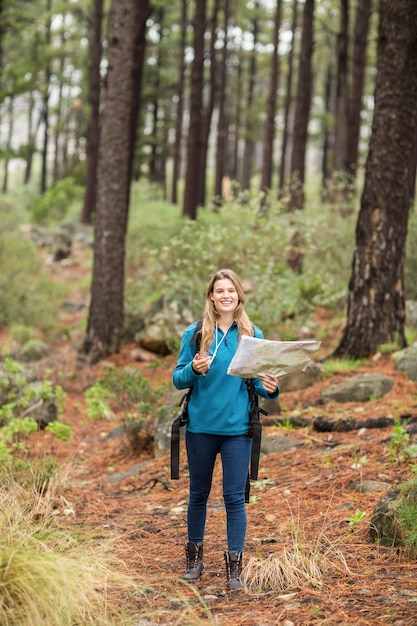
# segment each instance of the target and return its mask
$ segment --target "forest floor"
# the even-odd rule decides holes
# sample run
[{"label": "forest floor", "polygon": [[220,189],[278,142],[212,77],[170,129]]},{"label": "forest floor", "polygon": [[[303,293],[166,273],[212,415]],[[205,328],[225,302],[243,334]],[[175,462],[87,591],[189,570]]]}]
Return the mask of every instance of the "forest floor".
[{"label": "forest floor", "polygon": [[[85,390],[99,377],[109,362],[118,367],[137,366],[156,388],[169,381],[176,357],[170,356],[153,363],[135,361],[132,355],[133,345],[126,345],[119,354],[91,368],[77,369],[75,345],[62,341],[43,364],[65,389],[66,399],[63,421],[71,426],[73,435],[69,443],[61,443],[44,431],[33,441],[33,452],[39,456],[53,453],[68,470],[69,480],[65,498],[75,513],[73,517],[58,516],[62,523],[91,529],[101,537],[116,538],[115,547],[128,572],[141,586],[143,592],[132,594],[128,591],[115,599],[137,625],[170,624],[187,625],[203,624],[251,626],[294,625],[360,626],[377,625],[415,626],[417,622],[417,565],[415,557],[400,550],[372,544],[369,539],[369,526],[374,506],[386,491],[364,494],[349,488],[353,481],[372,480],[398,485],[413,475],[410,465],[398,462],[390,450],[391,428],[341,433],[319,433],[307,428],[299,429],[269,426],[263,431],[299,440],[302,445],[290,451],[270,454],[261,458],[258,482],[252,485],[253,502],[247,506],[248,526],[245,561],[279,558],[283,553],[313,555],[320,570],[314,585],[303,583],[276,591],[265,589],[232,594],[225,590],[223,553],[225,549],[225,519],[221,490],[221,468],[216,466],[213,487],[209,502],[205,548],[205,572],[199,582],[192,586],[181,583],[179,576],[184,570],[184,544],[186,537],[187,474],[184,448],[181,452],[181,473],[179,481],[169,481],[169,454],[155,458],[149,449],[135,454],[124,439],[106,437],[119,424],[117,417],[92,421],[86,415]],[[350,416],[355,418],[417,416],[417,386],[395,369],[389,356],[379,355],[352,372],[340,373],[305,390],[282,394],[280,404],[283,417],[295,410],[309,417],[324,415],[335,418]],[[319,400],[323,387],[361,372],[377,372],[394,378],[394,388],[385,397],[362,404],[324,405]],[[76,255],[71,261],[50,267],[56,280],[67,281],[72,298],[87,296],[78,291],[79,279],[87,271]],[[80,313],[61,313],[67,326],[80,329],[86,310]],[[329,325],[329,311],[316,311],[317,323]],[[337,339],[337,330],[322,345],[324,356]],[[129,476],[114,483],[112,478],[117,473],[130,472]],[[9,338],[3,332],[0,342],[7,346]]]}]

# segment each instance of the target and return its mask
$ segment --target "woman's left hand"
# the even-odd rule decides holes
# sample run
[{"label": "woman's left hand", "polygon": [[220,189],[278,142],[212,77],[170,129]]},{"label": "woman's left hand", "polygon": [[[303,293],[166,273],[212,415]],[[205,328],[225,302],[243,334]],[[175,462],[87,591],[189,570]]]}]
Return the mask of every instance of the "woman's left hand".
[{"label": "woman's left hand", "polygon": [[266,390],[268,394],[272,395],[273,394],[277,391],[278,387],[279,381],[278,377],[271,373],[266,374],[259,377],[261,381],[265,390]]}]

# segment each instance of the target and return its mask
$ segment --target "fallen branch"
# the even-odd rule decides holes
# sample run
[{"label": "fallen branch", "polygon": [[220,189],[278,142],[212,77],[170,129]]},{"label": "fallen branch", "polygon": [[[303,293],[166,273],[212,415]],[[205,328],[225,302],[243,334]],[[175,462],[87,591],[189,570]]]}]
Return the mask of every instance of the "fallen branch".
[{"label": "fallen branch", "polygon": [[[341,417],[336,419],[324,416],[320,416],[312,419],[300,417],[296,417],[280,418],[276,417],[262,420],[263,426],[285,426],[295,428],[302,428],[309,427],[318,432],[349,432],[353,430],[358,430],[362,428],[369,429],[392,427],[397,421],[396,419],[383,416],[361,420],[348,417]],[[404,414],[399,416],[400,423],[412,424],[417,422],[417,415],[409,414]]]}]

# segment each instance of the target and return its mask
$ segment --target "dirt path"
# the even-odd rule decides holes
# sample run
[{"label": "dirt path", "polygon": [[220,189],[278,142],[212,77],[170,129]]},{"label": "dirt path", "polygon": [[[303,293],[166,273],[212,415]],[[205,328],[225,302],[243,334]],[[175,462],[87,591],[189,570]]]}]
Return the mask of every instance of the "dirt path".
[{"label": "dirt path", "polygon": [[[169,455],[155,459],[147,452],[134,455],[124,440],[106,438],[118,422],[92,421],[86,417],[84,392],[102,372],[106,364],[102,363],[91,369],[77,370],[73,343],[61,342],[42,366],[64,387],[66,394],[64,421],[72,427],[74,438],[67,444],[59,443],[46,432],[33,439],[33,452],[40,456],[51,453],[70,467],[70,489],[65,495],[76,513],[74,518],[59,517],[64,523],[91,527],[100,537],[117,537],[116,548],[133,578],[140,582],[143,593],[116,598],[119,603],[136,620],[135,625],[169,624],[188,625],[202,623],[248,626],[296,625],[357,626],[380,625],[417,626],[417,567],[415,559],[400,551],[369,544],[369,524],[374,506],[385,491],[363,494],[350,488],[351,482],[366,479],[399,484],[412,475],[411,468],[394,462],[389,450],[391,428],[330,435],[302,430],[268,427],[263,431],[297,439],[303,444],[293,451],[271,454],[261,459],[258,483],[251,488],[256,501],[248,506],[248,530],[245,561],[280,557],[290,550],[313,554],[321,567],[321,580],[314,586],[303,584],[278,591],[258,590],[233,595],[225,592],[223,553],[225,546],[225,519],[222,501],[220,468],[216,468],[213,491],[210,497],[205,547],[206,572],[195,587],[187,587],[177,579],[184,569],[183,543],[186,539],[187,476],[184,449],[181,455],[182,468],[180,481],[169,481]],[[307,390],[283,394],[280,401],[284,416],[295,410],[306,416],[396,417],[403,413],[417,414],[416,385],[394,370],[389,357],[382,357],[368,361],[359,371],[381,372],[395,379],[393,390],[380,400],[361,405],[322,405],[318,402],[321,389],[331,381],[323,380]],[[156,387],[170,380],[174,357],[167,357],[157,368],[132,360],[132,346],[125,346],[121,354],[109,360],[118,367],[138,366]],[[79,299],[86,295],[78,292],[78,278],[86,273],[82,260],[76,259],[72,265],[53,268],[56,280],[66,280]],[[64,314],[67,327],[80,328],[86,310],[76,314]],[[118,472],[126,472],[134,466],[136,470],[122,481],[112,482],[108,479]],[[328,311],[318,311],[317,323],[328,324]],[[334,376],[332,383],[353,376],[356,372]],[[366,514],[363,520],[351,525],[357,511]],[[334,337],[330,337],[323,345],[325,353]]]},{"label": "dirt path", "polygon": [[[261,459],[258,483],[251,487],[256,500],[248,506],[248,532],[245,559],[279,557],[286,551],[296,549],[314,554],[322,570],[322,582],[314,587],[307,584],[281,591],[253,591],[236,596],[225,593],[223,555],[225,547],[225,520],[221,492],[221,474],[218,466],[210,499],[206,540],[206,572],[193,591],[177,580],[184,567],[183,544],[186,538],[187,475],[183,448],[181,455],[182,468],[180,481],[169,481],[169,455],[154,459],[148,454],[134,455],[124,440],[105,438],[117,424],[104,420],[92,422],[85,417],[84,387],[90,386],[106,365],[101,363],[93,370],[81,371],[67,381],[65,421],[73,427],[74,437],[69,445],[60,444],[44,435],[38,439],[38,453],[54,452],[61,460],[71,462],[71,489],[68,495],[76,512],[75,523],[87,525],[103,535],[117,536],[117,549],[131,572],[147,589],[140,598],[127,596],[119,599],[122,606],[142,624],[196,624],[199,615],[204,624],[266,626],[288,622],[300,626],[317,624],[354,626],[381,625],[413,626],[417,625],[417,565],[414,559],[396,550],[372,545],[369,541],[369,523],[374,506],[385,491],[365,495],[349,487],[354,480],[377,480],[397,485],[412,475],[410,468],[394,462],[389,451],[391,428],[330,434],[272,427],[265,428],[263,432],[297,439],[303,444],[295,450],[267,455]],[[306,414],[347,415],[366,417],[394,416],[398,410],[416,413],[415,388],[386,360],[370,363],[361,371],[378,371],[395,377],[394,389],[385,398],[362,406],[350,405],[328,407],[316,406],[320,391],[328,381],[319,382],[311,389],[282,395],[281,404],[288,413],[297,408]],[[169,358],[157,368],[131,362],[131,346],[126,346],[121,354],[111,359],[118,367],[137,366],[157,385],[170,379],[173,358]],[[71,350],[59,355],[60,368],[71,367]],[[137,470],[123,480],[112,483],[115,474],[126,472],[134,466]],[[367,514],[363,520],[349,525],[357,511]]]}]

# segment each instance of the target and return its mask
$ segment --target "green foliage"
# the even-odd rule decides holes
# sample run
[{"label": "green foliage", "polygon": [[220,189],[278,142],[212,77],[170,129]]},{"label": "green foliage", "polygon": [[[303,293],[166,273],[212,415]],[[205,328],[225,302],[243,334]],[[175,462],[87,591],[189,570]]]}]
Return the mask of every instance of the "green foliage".
[{"label": "green foliage", "polygon": [[355,526],[366,517],[366,512],[359,510],[361,509],[356,509],[355,513],[353,514],[348,518],[348,522],[351,527]]},{"label": "green foliage", "polygon": [[80,202],[84,192],[83,187],[77,185],[74,179],[70,177],[59,181],[42,195],[34,199],[32,207],[31,216],[32,222],[42,225],[51,225],[61,222],[66,216],[71,206],[75,202]]},{"label": "green foliage", "polygon": [[101,378],[91,387],[86,391],[87,413],[92,418],[108,417],[113,414],[117,414],[120,418],[123,430],[133,450],[139,450],[149,441],[151,434],[152,417],[159,398],[158,394],[152,390],[149,380],[145,378],[139,369],[133,367],[120,370],[114,367],[108,367]]},{"label": "green foliage", "polygon": [[400,423],[395,423],[390,439],[389,454],[392,459],[397,462],[407,462],[413,459],[417,456],[417,445],[409,443],[410,439],[410,435]]},{"label": "green foliage", "polygon": [[[398,509],[398,521],[401,527],[401,531],[403,536],[406,547],[410,548],[415,551],[417,551],[417,477],[414,475],[410,480],[406,481],[401,487],[401,498]],[[417,466],[412,467],[414,474],[417,472]]]},{"label": "green foliage", "polygon": [[99,381],[93,385],[93,386],[86,390],[85,394],[86,400],[86,414],[91,419],[98,419],[110,417],[112,413],[108,402],[114,397],[113,393],[103,387]]},{"label": "green foliage", "polygon": [[18,232],[13,220],[9,214],[10,207],[3,208],[0,204],[0,220],[2,220],[2,228],[0,234],[0,327],[13,325],[15,329],[32,329],[32,331],[26,330],[24,336],[33,333],[33,325],[35,319],[38,331],[49,335],[56,326],[56,311],[59,307],[63,286],[51,280],[47,273],[41,265],[41,259],[36,256],[36,247]]},{"label": "green foliage", "polygon": [[[344,302],[353,245],[354,215],[343,217],[329,207],[311,205],[300,215],[287,214],[279,203],[271,203],[266,207],[261,207],[259,198],[246,198],[242,196],[213,212],[202,208],[196,221],[184,220],[179,216],[177,208],[169,208],[160,201],[150,216],[138,206],[132,206],[132,216],[128,238],[128,259],[131,270],[128,276],[126,294],[127,309],[139,315],[162,298],[169,302],[177,302],[179,308],[189,310],[194,318],[201,316],[205,299],[204,292],[211,274],[221,267],[231,267],[244,279],[247,293],[247,309],[254,322],[260,325],[265,333],[272,333],[278,326],[281,338],[294,338],[297,332],[290,321],[297,316],[297,328],[315,305],[338,306]],[[303,271],[299,275],[288,267],[287,256],[292,249],[295,234],[301,242],[299,251],[303,259]],[[156,212],[164,217],[155,226]]]},{"label": "green foliage", "polygon": [[45,429],[46,430],[53,433],[56,438],[57,439],[66,443],[71,439],[72,433],[71,428],[67,425],[57,421],[54,421],[47,425]]},{"label": "green foliage", "polygon": [[363,361],[359,359],[359,360],[332,359],[328,359],[322,363],[322,373],[324,377],[329,377],[333,376],[337,372],[348,372],[356,369],[362,365]]},{"label": "green foliage", "polygon": [[[11,463],[13,452],[26,449],[27,445],[25,441],[29,435],[39,431],[39,424],[34,418],[27,414],[34,405],[43,405],[51,402],[56,404],[58,415],[62,413],[65,395],[60,385],[54,385],[48,380],[44,380],[38,387],[28,385],[23,372],[23,366],[11,357],[6,355],[0,377],[0,461],[4,463]],[[54,435],[66,442],[72,434],[69,427],[55,421],[47,427]]]}]

